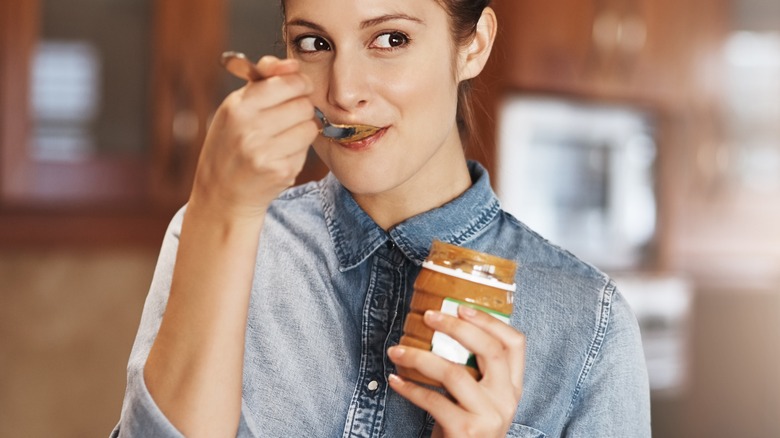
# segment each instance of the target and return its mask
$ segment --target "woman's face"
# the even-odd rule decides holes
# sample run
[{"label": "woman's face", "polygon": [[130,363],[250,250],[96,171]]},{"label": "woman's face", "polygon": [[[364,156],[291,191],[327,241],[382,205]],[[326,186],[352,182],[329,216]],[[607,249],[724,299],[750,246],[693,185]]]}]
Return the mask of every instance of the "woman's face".
[{"label": "woman's face", "polygon": [[316,90],[312,96],[313,103],[322,110],[331,122],[342,124],[365,124],[385,128],[376,135],[363,142],[345,145],[319,137],[313,146],[320,157],[347,189],[357,195],[380,195],[401,188],[420,188],[425,185],[433,187],[443,184],[455,174],[453,166],[463,165],[463,154],[456,124],[458,81],[453,43],[446,11],[433,0],[286,0],[285,36],[288,56],[300,60],[303,72],[313,80]]}]

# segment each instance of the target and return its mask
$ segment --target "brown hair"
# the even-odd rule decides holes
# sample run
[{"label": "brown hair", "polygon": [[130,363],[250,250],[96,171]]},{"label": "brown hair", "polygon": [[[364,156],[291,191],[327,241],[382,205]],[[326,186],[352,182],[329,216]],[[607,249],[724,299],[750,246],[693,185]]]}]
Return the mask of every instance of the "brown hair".
[{"label": "brown hair", "polygon": [[[454,42],[454,48],[457,49],[470,43],[476,34],[477,26],[483,12],[490,4],[492,0],[435,0],[448,14]],[[476,122],[471,93],[472,88],[470,79],[459,83],[458,96],[458,104],[456,120],[461,138],[465,145],[470,144],[482,144],[475,134],[475,128]],[[285,13],[284,0],[281,0],[282,13]]]},{"label": "brown hair", "polygon": [[[436,0],[449,15],[451,30],[454,38],[455,48],[460,48],[470,43],[476,34],[477,26],[483,12],[490,4],[492,0]],[[476,123],[473,99],[471,93],[472,88],[470,79],[459,83],[458,96],[458,105],[456,118],[461,138],[465,146],[469,144],[480,145],[481,143],[475,132]]]}]

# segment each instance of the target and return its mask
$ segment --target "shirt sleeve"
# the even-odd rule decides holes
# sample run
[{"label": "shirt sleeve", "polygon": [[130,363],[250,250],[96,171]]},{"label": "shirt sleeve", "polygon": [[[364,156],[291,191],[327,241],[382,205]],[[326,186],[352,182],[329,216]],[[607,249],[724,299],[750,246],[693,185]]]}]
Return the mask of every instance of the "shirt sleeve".
[{"label": "shirt sleeve", "polygon": [[[139,327],[127,366],[127,385],[121,413],[120,421],[110,435],[111,438],[159,437],[166,438],[178,438],[183,436],[164,415],[153,399],[147,388],[144,378],[144,366],[159,329],[168,299],[184,213],[184,207],[173,218],[166,232],[149,292],[145,304]],[[254,428],[248,420],[246,406],[242,403],[242,411],[237,437],[255,437]]]},{"label": "shirt sleeve", "polygon": [[[566,437],[585,437],[598,436],[602,438],[622,437],[651,438],[649,380],[637,320],[625,299],[610,282],[611,294],[607,293],[604,298],[607,316],[605,329],[598,331],[604,335],[599,348],[594,348],[595,355],[584,368],[579,385],[570,409],[569,420],[563,434]],[[598,333],[593,346],[600,344]]]}]

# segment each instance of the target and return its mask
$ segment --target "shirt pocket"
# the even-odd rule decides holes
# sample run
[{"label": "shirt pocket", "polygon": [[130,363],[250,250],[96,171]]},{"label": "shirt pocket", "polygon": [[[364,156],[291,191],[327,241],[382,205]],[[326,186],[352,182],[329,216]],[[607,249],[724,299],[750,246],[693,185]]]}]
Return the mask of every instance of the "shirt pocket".
[{"label": "shirt pocket", "polygon": [[[512,423],[506,435],[507,438],[546,438],[546,434],[531,427],[516,423]],[[435,423],[431,415],[427,413],[425,425],[419,437],[421,438],[430,437]]]},{"label": "shirt pocket", "polygon": [[507,438],[546,438],[546,434],[534,428],[517,423],[512,423],[507,434]]}]

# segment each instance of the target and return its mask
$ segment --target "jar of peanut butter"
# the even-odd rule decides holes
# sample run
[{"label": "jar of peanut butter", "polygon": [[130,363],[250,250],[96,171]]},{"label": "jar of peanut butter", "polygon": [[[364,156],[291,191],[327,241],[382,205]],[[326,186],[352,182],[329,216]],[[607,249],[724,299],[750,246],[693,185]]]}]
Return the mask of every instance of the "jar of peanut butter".
[{"label": "jar of peanut butter", "polygon": [[[495,256],[437,241],[434,241],[429,254],[414,284],[414,291],[409,312],[404,325],[404,333],[400,341],[400,345],[428,350],[446,359],[465,366],[467,371],[477,379],[481,377],[474,355],[449,336],[431,329],[423,322],[423,315],[428,310],[435,310],[456,316],[458,307],[463,305],[482,310],[508,324],[512,312],[514,292],[516,288],[514,280],[517,267],[515,262]],[[408,379],[434,386],[441,387],[441,383],[427,378],[414,370],[398,367],[398,374]]]}]

